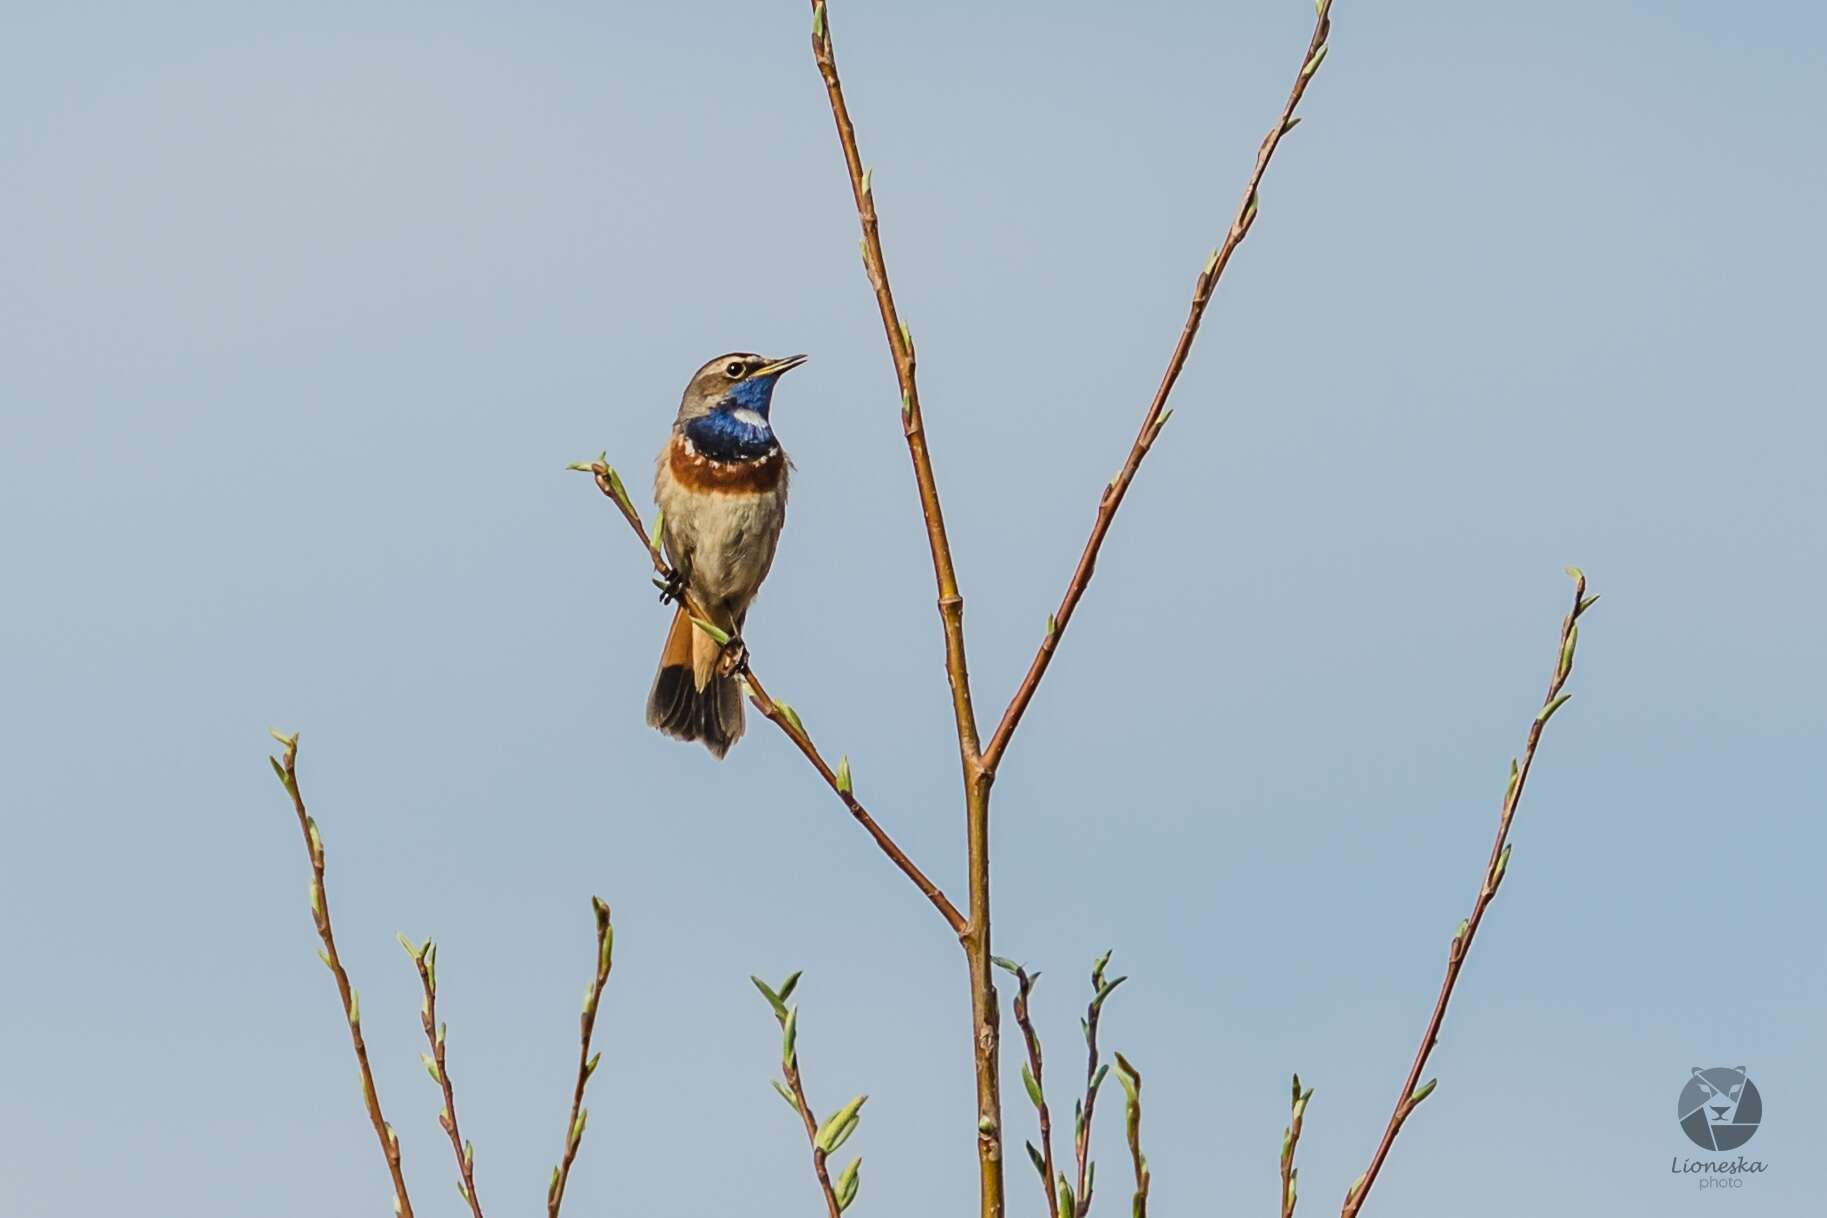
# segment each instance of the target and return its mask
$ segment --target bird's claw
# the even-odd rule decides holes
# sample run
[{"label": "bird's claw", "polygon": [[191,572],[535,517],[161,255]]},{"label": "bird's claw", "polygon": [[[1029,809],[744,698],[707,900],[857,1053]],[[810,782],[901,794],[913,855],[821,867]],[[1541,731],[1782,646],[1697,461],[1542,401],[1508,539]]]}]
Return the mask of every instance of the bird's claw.
[{"label": "bird's claw", "polygon": [[672,570],[664,580],[655,579],[655,583],[660,589],[660,603],[669,604],[682,599],[685,591],[685,577],[677,570]]},{"label": "bird's claw", "polygon": [[723,647],[718,661],[717,672],[720,677],[729,677],[746,673],[749,658],[746,646],[741,637],[733,637]]}]

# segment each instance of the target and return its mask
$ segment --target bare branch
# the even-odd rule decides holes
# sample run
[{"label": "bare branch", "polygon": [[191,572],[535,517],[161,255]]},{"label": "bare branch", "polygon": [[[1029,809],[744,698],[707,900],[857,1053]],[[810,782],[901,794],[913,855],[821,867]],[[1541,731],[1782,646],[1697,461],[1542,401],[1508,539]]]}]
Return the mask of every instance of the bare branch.
[{"label": "bare branch", "polygon": [[588,1119],[588,1110],[583,1107],[585,1088],[600,1061],[600,1053],[591,1055],[592,1037],[602,995],[613,964],[613,930],[610,907],[598,897],[592,897],[596,931],[596,963],[592,982],[586,992],[580,1017],[580,1047],[577,1071],[561,1162],[553,1169],[547,1196],[548,1218],[558,1218],[572,1165],[578,1152]]},{"label": "bare branch", "polygon": [[382,1150],[393,1183],[396,1218],[412,1218],[414,1213],[402,1170],[398,1136],[385,1119],[379,1103],[362,1028],[359,995],[350,982],[336,947],[325,880],[325,850],[317,824],[307,811],[296,775],[298,735],[285,736],[275,731],[271,734],[285,747],[281,758],[268,758],[291,800],[306,844],[312,870],[310,904],[314,925],[324,946],[319,955],[333,975],[345,1015],[361,1079],[364,1104]]},{"label": "bare branch", "polygon": [[[759,712],[776,724],[811,763],[855,819],[893,863],[907,876],[942,916],[955,934],[963,935],[967,921],[938,886],[913,862],[856,798],[846,761],[835,768],[822,757],[793,708],[770,697],[745,656],[737,671],[745,683],[749,697]],[[570,468],[592,473],[600,491],[617,507],[645,548],[662,584],[672,580],[675,573],[634,509],[616,471],[602,460],[576,464]],[[683,595],[688,613],[702,621],[712,619],[685,591]]]},{"label": "bare branch", "polygon": [[1342,1218],[1354,1218],[1375,1182],[1396,1137],[1408,1117],[1433,1090],[1434,1082],[1421,1083],[1421,1076],[1437,1040],[1457,980],[1479,926],[1504,877],[1510,855],[1508,835],[1546,724],[1570,696],[1562,690],[1571,674],[1578,637],[1578,619],[1597,597],[1586,597],[1586,577],[1578,568],[1567,568],[1576,583],[1571,608],[1562,623],[1553,672],[1543,704],[1531,723],[1520,763],[1513,761],[1495,838],[1470,916],[1461,923],[1450,942],[1447,970],[1429,1021],[1391,1116],[1369,1166],[1348,1191],[1342,1210]]},{"label": "bare branch", "polygon": [[946,667],[953,698],[955,720],[967,784],[976,777],[979,742],[971,696],[963,630],[963,606],[931,461],[926,443],[916,373],[916,351],[909,328],[898,314],[881,245],[871,171],[864,166],[838,74],[826,0],[813,0],[812,51],[827,92],[862,231],[861,247],[865,270],[874,291],[902,397],[902,427],[911,458],[934,569],[945,639]]},{"label": "bare branch", "polygon": [[1317,0],[1317,18],[1310,42],[1289,95],[1276,122],[1262,142],[1232,225],[1198,276],[1187,319],[1124,464],[1102,493],[1093,527],[1059,605],[1049,619],[1045,637],[982,754],[984,769],[994,772],[1037,689],[1093,573],[1096,559],[1116,514],[1143,461],[1171,414],[1166,405],[1187,359],[1209,301],[1234,252],[1253,226],[1258,210],[1258,189],[1279,143],[1297,122],[1293,114],[1326,52],[1332,0]]},{"label": "bare branch", "polygon": [[453,1087],[447,1064],[445,1027],[437,1022],[436,991],[436,943],[428,939],[422,946],[414,944],[402,934],[398,937],[401,945],[413,960],[420,979],[423,993],[421,1024],[431,1052],[421,1056],[427,1071],[442,1090],[443,1108],[439,1115],[439,1123],[450,1139],[459,1172],[459,1192],[470,1208],[473,1218],[484,1218],[476,1191],[473,1174],[473,1147],[462,1138],[459,1127]]},{"label": "bare branch", "polygon": [[881,245],[872,174],[863,163],[838,72],[826,0],[812,0],[811,49],[827,93],[862,233],[861,249],[865,270],[873,288],[902,396],[902,427],[913,468],[933,563],[966,801],[968,921],[959,933],[969,970],[978,1136],[980,1218],[1002,1218],[1004,1206],[999,1070],[999,1004],[992,975],[989,820],[993,768],[984,764],[971,693],[963,623],[964,602],[958,584],[926,438],[916,374],[916,350],[909,327],[898,313]]}]

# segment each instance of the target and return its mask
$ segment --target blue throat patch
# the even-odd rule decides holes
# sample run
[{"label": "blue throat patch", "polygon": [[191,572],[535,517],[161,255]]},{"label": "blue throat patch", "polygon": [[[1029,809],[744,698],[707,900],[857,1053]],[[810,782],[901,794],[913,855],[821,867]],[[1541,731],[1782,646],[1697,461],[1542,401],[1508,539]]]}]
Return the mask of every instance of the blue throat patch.
[{"label": "blue throat patch", "polygon": [[[683,429],[697,451],[714,461],[745,461],[763,457],[776,447],[777,442],[767,422],[777,375],[738,382],[710,413],[688,421]],[[751,411],[762,419],[759,425],[736,418],[734,412],[739,410]]]}]

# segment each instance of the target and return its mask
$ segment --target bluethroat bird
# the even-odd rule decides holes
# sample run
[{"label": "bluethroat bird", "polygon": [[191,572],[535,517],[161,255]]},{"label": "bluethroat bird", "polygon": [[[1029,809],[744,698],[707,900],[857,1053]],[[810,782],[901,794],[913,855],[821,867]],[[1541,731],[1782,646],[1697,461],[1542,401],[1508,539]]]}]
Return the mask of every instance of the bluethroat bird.
[{"label": "bluethroat bird", "polygon": [[786,509],[789,462],[768,421],[777,379],[806,360],[803,354],[775,360],[747,352],[718,356],[699,369],[686,387],[670,438],[658,457],[654,494],[662,513],[661,543],[675,574],[667,593],[682,600],[666,640],[648,702],[647,722],[663,733],[684,741],[700,741],[720,759],[744,732],[744,713],[739,683],[725,662],[725,647],[692,623],[685,595],[737,646],[748,610],[773,561]]}]

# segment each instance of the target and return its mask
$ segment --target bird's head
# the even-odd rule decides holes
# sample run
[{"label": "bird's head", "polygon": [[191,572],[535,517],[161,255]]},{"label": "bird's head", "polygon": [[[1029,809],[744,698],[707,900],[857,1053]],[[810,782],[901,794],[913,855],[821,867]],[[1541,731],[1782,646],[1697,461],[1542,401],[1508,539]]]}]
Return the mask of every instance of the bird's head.
[{"label": "bird's head", "polygon": [[728,416],[737,423],[761,430],[767,429],[772,396],[780,376],[805,362],[808,357],[802,354],[774,360],[757,354],[740,352],[721,355],[702,366],[694,376],[684,392],[677,421],[681,425],[708,415],[717,414]]}]

